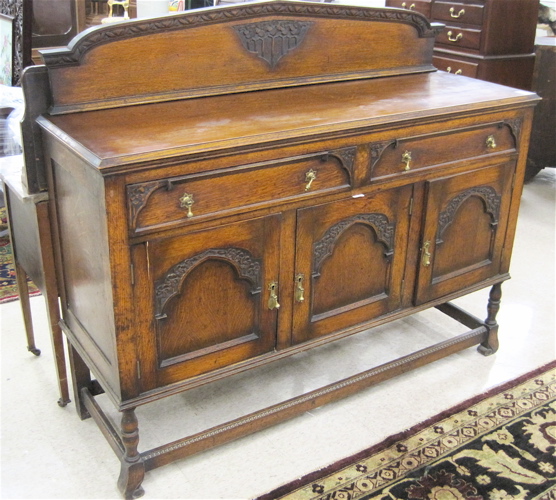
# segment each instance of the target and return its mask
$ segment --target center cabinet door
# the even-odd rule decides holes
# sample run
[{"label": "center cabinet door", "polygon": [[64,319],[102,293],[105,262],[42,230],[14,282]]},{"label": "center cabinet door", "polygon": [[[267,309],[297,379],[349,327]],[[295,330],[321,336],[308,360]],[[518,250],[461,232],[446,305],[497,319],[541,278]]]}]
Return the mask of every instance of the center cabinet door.
[{"label": "center cabinet door", "polygon": [[407,186],[369,196],[354,198],[299,210],[298,217],[297,235],[293,342],[298,343],[354,326],[394,310],[400,307],[408,236],[409,210],[412,188]]},{"label": "center cabinet door", "polygon": [[199,231],[176,237],[152,241],[138,247],[140,269],[136,269],[136,289],[150,296],[150,310],[137,312],[143,316],[143,331],[152,338],[143,349],[141,356],[141,386],[143,391],[176,382],[236,363],[273,350],[276,343],[277,309],[270,310],[268,306],[270,291],[269,286],[278,280],[280,243],[280,214]]}]

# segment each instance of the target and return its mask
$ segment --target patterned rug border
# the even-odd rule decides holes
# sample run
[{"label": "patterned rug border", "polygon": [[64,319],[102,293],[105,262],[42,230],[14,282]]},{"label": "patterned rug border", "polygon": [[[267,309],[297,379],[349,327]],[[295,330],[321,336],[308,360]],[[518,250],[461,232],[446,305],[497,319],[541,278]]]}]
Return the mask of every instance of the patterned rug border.
[{"label": "patterned rug border", "polygon": [[[19,300],[19,294],[14,294],[16,295],[11,295],[0,298],[0,305],[1,305]],[[34,291],[30,291],[29,296],[30,297],[40,296],[41,292],[38,290]]]},{"label": "patterned rug border", "polygon": [[556,367],[556,361],[552,361],[531,371],[470,398],[427,419],[399,433],[390,436],[379,443],[350,456],[333,463],[325,467],[294,480],[256,498],[255,500],[274,500],[284,495],[291,493],[297,489],[311,482],[317,481],[369,456],[391,446],[398,441],[406,440],[410,436],[419,432],[437,422],[448,418],[465,409],[504,391],[508,390]]}]

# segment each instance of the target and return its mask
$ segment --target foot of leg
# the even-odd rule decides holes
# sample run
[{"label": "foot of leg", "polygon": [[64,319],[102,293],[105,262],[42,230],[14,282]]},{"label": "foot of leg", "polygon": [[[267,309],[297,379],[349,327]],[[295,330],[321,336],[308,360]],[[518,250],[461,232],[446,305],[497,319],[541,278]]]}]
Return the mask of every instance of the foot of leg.
[{"label": "foot of leg", "polygon": [[486,356],[494,354],[498,349],[499,345],[498,336],[498,324],[496,321],[496,316],[500,308],[501,296],[502,295],[501,288],[501,283],[500,283],[493,286],[490,291],[487,309],[488,315],[485,324],[489,331],[488,337],[486,341],[479,345],[478,350],[481,354]]},{"label": "foot of leg", "polygon": [[118,481],[118,487],[126,500],[136,499],[140,497],[145,493],[141,485],[145,472],[144,464],[138,450],[139,435],[138,428],[138,422],[133,409],[123,410],[121,424],[121,436],[125,448],[125,452],[121,459],[121,466],[120,475]]}]

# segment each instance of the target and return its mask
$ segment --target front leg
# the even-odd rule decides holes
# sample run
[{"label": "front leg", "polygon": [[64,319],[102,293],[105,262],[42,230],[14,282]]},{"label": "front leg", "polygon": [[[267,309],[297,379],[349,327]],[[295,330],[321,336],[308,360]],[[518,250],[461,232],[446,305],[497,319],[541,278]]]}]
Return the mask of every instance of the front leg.
[{"label": "front leg", "polygon": [[501,282],[493,286],[490,291],[487,309],[488,315],[485,324],[489,331],[487,340],[478,346],[478,351],[482,354],[486,356],[494,354],[498,349],[499,345],[498,336],[498,324],[496,321],[496,316],[500,308],[501,296],[502,295],[501,288]]},{"label": "front leg", "polygon": [[120,475],[118,481],[118,487],[125,499],[128,500],[139,498],[144,494],[144,490],[141,485],[145,474],[145,466],[138,450],[139,435],[138,424],[134,409],[130,409],[122,411],[121,428],[121,435],[125,450],[124,454],[121,458],[121,466]]}]

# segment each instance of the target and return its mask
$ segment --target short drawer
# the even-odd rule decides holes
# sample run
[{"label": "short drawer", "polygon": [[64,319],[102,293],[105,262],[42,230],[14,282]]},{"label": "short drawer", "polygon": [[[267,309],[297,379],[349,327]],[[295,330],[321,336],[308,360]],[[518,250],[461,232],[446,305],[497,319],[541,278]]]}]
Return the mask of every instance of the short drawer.
[{"label": "short drawer", "polygon": [[490,125],[444,132],[435,134],[412,137],[400,138],[371,145],[372,157],[371,180],[394,175],[405,175],[420,169],[431,167],[437,167],[453,162],[507,152],[515,151],[516,145],[512,130],[511,124],[498,123]]},{"label": "short drawer", "polygon": [[431,5],[432,5],[430,1],[416,0],[387,0],[385,5],[389,7],[402,8],[418,12],[424,15],[430,20],[431,14]]},{"label": "short drawer", "polygon": [[195,221],[216,215],[220,216],[249,207],[253,210],[256,206],[278,201],[292,200],[350,188],[356,147],[341,150],[264,162],[203,173],[127,185],[127,196],[130,230],[132,234]]},{"label": "short drawer", "polygon": [[456,59],[434,56],[433,59],[433,65],[440,70],[459,75],[462,75],[470,77],[475,78],[477,77],[478,67],[478,63],[473,63]]},{"label": "short drawer", "polygon": [[481,35],[482,33],[480,29],[469,29],[447,25],[443,31],[438,36],[436,40],[438,45],[441,45],[452,49],[459,48],[463,48],[479,50],[481,46]]},{"label": "short drawer", "polygon": [[484,5],[474,5],[465,3],[445,2],[441,2],[435,1],[432,7],[432,18],[436,21],[464,23],[470,25],[482,25],[483,21]]}]

